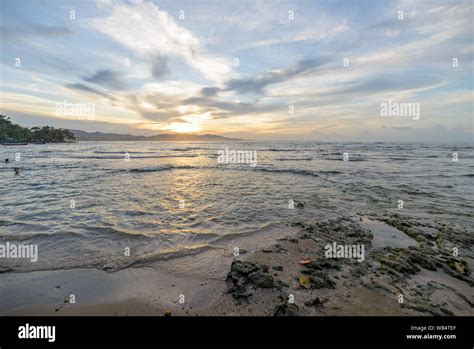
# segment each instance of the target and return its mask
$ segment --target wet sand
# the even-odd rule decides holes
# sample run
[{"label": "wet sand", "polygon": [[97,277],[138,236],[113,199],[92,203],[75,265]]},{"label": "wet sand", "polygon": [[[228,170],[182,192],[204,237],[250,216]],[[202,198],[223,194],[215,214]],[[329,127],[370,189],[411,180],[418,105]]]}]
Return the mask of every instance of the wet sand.
[{"label": "wet sand", "polygon": [[[245,237],[238,244],[242,253],[235,257],[229,247],[202,252],[226,257],[214,259],[220,263],[209,265],[210,255],[186,256],[187,261],[171,260],[144,268],[129,268],[115,272],[90,269],[79,269],[22,273],[3,273],[0,289],[3,299],[0,312],[5,315],[157,315],[187,316],[222,315],[228,316],[269,315],[310,315],[323,316],[352,315],[474,315],[474,299],[472,271],[472,232],[436,223],[427,226],[397,214],[382,218],[375,216],[356,219],[341,218],[307,224],[297,224],[288,228],[289,236],[279,237],[270,232],[248,251],[243,248]],[[354,259],[325,257],[324,246],[333,241],[348,244],[366,244],[365,260],[361,263]],[[452,238],[451,234],[455,234],[460,257],[449,256]],[[180,265],[194,265],[194,270],[183,270]],[[70,294],[75,294],[75,303],[70,302]]]}]

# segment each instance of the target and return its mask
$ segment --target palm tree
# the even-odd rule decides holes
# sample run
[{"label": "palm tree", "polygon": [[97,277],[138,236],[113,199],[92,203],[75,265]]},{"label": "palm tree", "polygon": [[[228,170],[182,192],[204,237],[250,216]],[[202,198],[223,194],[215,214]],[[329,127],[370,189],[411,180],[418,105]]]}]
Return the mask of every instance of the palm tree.
[{"label": "palm tree", "polygon": [[26,128],[20,126],[12,123],[8,117],[4,115],[0,115],[0,141],[12,140],[16,142],[39,142],[43,143],[54,142],[58,143],[63,142],[71,142],[75,140],[74,136],[68,129],[57,129],[49,126]]}]

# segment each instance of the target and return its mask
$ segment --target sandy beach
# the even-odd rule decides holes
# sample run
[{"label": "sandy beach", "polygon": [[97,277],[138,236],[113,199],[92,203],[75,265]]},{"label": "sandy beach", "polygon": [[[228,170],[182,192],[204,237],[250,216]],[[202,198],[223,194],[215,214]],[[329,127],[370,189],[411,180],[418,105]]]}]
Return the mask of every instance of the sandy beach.
[{"label": "sandy beach", "polygon": [[[180,261],[160,263],[155,267],[126,269],[114,272],[86,269],[5,274],[0,289],[7,298],[3,303],[13,305],[1,311],[6,315],[106,315],[201,316],[312,315],[316,316],[349,315],[434,315],[438,316],[457,315],[472,315],[474,301],[472,270],[472,258],[457,258],[438,252],[445,242],[446,234],[455,233],[441,224],[421,225],[396,215],[382,220],[378,217],[362,217],[358,220],[343,218],[290,227],[291,235],[279,238],[276,243],[264,246],[264,238],[260,246],[237,257],[231,254],[222,264],[222,277],[209,279],[184,276],[176,266]],[[363,243],[369,246],[363,263],[350,259],[326,259],[324,253],[325,241],[343,239],[347,242],[348,235],[353,243]],[[459,229],[456,233],[458,241],[466,244],[465,254],[473,239]],[[198,261],[209,259],[202,256],[185,256],[193,259],[197,269],[206,270]],[[75,290],[75,303],[70,302],[70,290]],[[402,303],[398,297],[401,293],[404,298]]]}]

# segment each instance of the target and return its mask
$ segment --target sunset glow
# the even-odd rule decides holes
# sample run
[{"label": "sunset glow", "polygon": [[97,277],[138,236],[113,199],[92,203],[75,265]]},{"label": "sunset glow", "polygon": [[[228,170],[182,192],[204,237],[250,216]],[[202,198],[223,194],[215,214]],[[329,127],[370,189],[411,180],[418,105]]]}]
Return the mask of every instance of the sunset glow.
[{"label": "sunset glow", "polygon": [[[41,4],[32,0],[17,8],[14,1],[2,1],[2,22],[1,91],[0,110],[23,125],[51,124],[74,129],[143,135],[155,132],[208,132],[250,139],[288,139],[394,141],[438,140],[453,141],[472,139],[472,43],[469,39],[470,0],[449,4],[442,1],[387,1],[367,4],[345,3],[343,12],[334,2],[260,2],[232,1],[220,3],[205,1],[198,6],[185,5],[172,1],[106,1],[77,2],[71,9],[57,1]],[[380,105],[388,100],[403,103],[419,103],[421,112],[420,120],[400,117],[380,117]],[[95,115],[55,115],[55,106],[62,102],[95,104]],[[192,119],[199,114],[207,118]],[[222,13],[233,15],[222,19]]]}]

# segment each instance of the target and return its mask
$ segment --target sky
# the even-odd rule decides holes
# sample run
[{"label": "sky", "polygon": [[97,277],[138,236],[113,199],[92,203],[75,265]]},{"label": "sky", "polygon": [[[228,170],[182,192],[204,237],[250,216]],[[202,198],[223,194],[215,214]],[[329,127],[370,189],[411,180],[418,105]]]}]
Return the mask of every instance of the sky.
[{"label": "sky", "polygon": [[[470,0],[380,1],[312,1],[240,0],[212,1],[84,0],[80,1],[0,0],[0,113],[10,116],[13,122],[26,126],[48,125],[82,130],[146,135],[178,132],[203,134],[209,133],[255,140],[378,141],[399,142],[473,142],[473,4]],[[419,118],[408,113],[381,115],[382,103],[393,105],[418,105]]]}]

